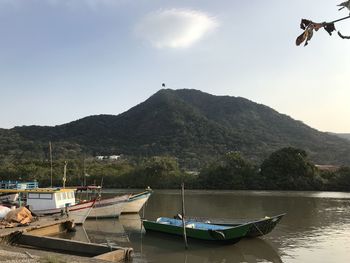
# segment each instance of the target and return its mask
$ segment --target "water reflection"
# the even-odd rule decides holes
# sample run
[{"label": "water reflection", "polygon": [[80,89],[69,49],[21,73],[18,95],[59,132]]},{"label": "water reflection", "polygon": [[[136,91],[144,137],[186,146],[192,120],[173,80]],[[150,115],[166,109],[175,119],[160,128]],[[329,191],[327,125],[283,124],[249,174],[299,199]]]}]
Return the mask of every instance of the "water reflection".
[{"label": "water reflection", "polygon": [[[146,258],[150,258],[155,261],[150,262],[164,262],[165,257],[167,262],[253,262],[274,262],[278,263],[282,261],[278,253],[270,243],[258,238],[249,240],[243,240],[234,245],[230,245],[222,246],[194,240],[189,240],[189,249],[185,250],[182,238],[180,237],[176,238],[161,234],[153,233],[144,236],[142,247],[142,255]],[[158,245],[161,239],[161,246]]]},{"label": "water reflection", "polygon": [[[270,234],[261,238],[243,240],[233,245],[220,246],[196,241],[189,239],[189,249],[185,251],[182,237],[177,238],[160,234],[154,234],[146,233],[141,227],[141,219],[139,215],[131,215],[121,216],[119,220],[88,220],[81,229],[67,237],[85,241],[90,240],[97,243],[115,243],[119,245],[133,247],[135,252],[135,262],[191,262],[195,263],[208,262],[319,262],[347,262],[350,255],[350,194],[342,193],[307,192],[291,192],[217,191],[186,191],[186,211],[193,216],[223,218],[257,218],[286,212],[287,214]],[[180,191],[157,191],[151,196],[144,215],[148,219],[154,219],[160,216],[172,216],[181,211]]]}]

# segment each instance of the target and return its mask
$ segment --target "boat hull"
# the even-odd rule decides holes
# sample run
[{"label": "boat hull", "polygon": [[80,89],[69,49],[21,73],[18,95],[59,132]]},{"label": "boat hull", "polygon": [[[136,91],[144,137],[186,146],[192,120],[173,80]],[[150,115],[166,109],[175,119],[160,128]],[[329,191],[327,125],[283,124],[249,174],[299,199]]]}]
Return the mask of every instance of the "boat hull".
[{"label": "boat hull", "polygon": [[[245,236],[249,230],[250,226],[245,224],[237,226],[231,227],[220,226],[209,224],[201,223],[195,222],[197,223],[186,221],[186,236],[190,238],[207,241],[214,241],[218,243],[235,243]],[[143,225],[146,231],[146,232],[151,231],[159,232],[170,235],[183,236],[183,229],[181,220],[166,218],[167,222],[168,221],[172,223],[160,222],[157,222],[145,220],[143,221]],[[165,218],[161,218],[162,221]]]},{"label": "boat hull", "polygon": [[244,219],[233,219],[227,220],[211,219],[207,219],[201,218],[203,219],[193,218],[189,218],[187,219],[193,221],[198,222],[205,222],[210,224],[226,226],[237,226],[243,224],[250,224],[250,228],[246,236],[247,237],[252,238],[262,236],[267,234],[271,232],[283,217],[286,213],[275,216],[262,218],[263,219],[256,219],[252,220]]},{"label": "boat hull", "polygon": [[125,202],[122,212],[122,214],[134,213],[138,213],[148,200],[152,193],[152,191],[148,191],[135,195],[131,196],[127,202]]},{"label": "boat hull", "polygon": [[122,195],[124,196],[119,196],[112,198],[104,199],[96,201],[94,206],[89,215],[88,214],[88,219],[103,218],[118,218],[120,215],[126,202],[128,201],[129,197],[129,195]]},{"label": "boat hull", "polygon": [[[96,201],[91,201],[87,202],[81,203],[67,207],[68,213],[68,218],[73,219],[74,223],[79,225],[84,223],[87,217],[91,211],[95,202]],[[34,213],[40,215],[53,215],[64,214],[66,209],[67,208],[57,208],[55,209],[37,210],[33,210]]]}]

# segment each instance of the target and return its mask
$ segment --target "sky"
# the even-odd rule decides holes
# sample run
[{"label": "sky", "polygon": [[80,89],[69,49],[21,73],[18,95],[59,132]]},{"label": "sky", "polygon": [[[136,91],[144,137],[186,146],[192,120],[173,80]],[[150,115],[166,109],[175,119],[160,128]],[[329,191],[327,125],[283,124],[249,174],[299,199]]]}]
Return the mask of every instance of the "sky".
[{"label": "sky", "polygon": [[[318,22],[329,21],[349,15],[346,9],[339,11],[337,5],[342,0],[310,0],[306,1],[254,0],[247,1],[229,0],[214,1],[208,0],[0,0],[0,128],[10,128],[25,125],[58,125],[96,114],[119,114],[144,101],[161,88],[163,82],[170,89],[196,89],[215,95],[225,95],[241,97],[263,104],[321,131],[350,133],[350,86],[348,81],[350,65],[350,40],[342,40],[336,34],[331,37],[322,29],[315,33],[307,47],[295,46],[295,38],[303,32],[299,26],[302,17]],[[350,19],[336,24],[336,28],[346,35],[350,35]]]}]

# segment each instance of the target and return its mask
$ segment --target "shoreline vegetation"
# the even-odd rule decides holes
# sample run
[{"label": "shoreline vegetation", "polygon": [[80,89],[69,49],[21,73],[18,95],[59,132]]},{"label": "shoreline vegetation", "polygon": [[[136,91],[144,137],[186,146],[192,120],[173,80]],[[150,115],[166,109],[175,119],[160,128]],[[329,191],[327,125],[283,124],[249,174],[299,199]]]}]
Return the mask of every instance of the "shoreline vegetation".
[{"label": "shoreline vegetation", "polygon": [[[165,156],[157,156],[145,158],[125,157],[118,160],[97,160],[93,158],[85,159],[57,160],[53,162],[53,186],[62,185],[63,170],[65,162],[67,162],[67,186],[75,186],[85,184],[99,184],[103,181],[103,188],[142,188],[149,186],[155,189],[171,189],[178,188],[183,181],[188,189],[245,190],[295,190],[350,191],[350,167],[343,166],[332,169],[321,169],[311,162],[304,150],[291,147],[287,147],[274,152],[260,164],[255,164],[247,160],[238,152],[230,152],[220,157],[215,161],[209,162],[198,171],[190,171],[180,168],[178,161],[175,157]],[[2,160],[0,164],[0,180],[38,181],[40,187],[50,186],[51,179],[50,160],[28,160],[6,161]]]}]

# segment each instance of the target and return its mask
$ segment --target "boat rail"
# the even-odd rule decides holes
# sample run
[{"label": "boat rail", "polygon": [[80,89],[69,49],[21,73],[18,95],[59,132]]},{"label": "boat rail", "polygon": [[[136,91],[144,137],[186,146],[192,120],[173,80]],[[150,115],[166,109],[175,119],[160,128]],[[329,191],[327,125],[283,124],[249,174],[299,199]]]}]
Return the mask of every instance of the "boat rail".
[{"label": "boat rail", "polygon": [[3,180],[1,181],[0,182],[0,189],[35,189],[39,187],[37,181],[27,182],[15,181],[7,180]]}]

